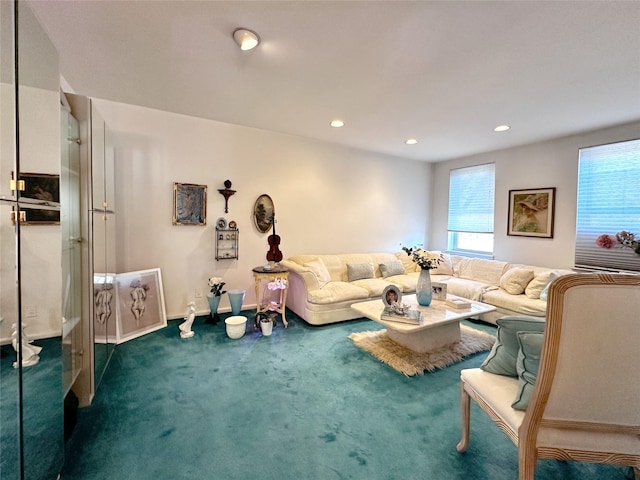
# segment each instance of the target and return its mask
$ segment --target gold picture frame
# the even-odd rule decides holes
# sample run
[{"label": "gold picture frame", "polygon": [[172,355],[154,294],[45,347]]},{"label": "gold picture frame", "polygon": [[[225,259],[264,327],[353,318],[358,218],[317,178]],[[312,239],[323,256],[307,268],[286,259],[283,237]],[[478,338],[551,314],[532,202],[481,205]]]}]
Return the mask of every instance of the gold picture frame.
[{"label": "gold picture frame", "polygon": [[545,188],[519,190],[509,190],[508,235],[545,238],[553,238],[555,199],[555,187]]}]

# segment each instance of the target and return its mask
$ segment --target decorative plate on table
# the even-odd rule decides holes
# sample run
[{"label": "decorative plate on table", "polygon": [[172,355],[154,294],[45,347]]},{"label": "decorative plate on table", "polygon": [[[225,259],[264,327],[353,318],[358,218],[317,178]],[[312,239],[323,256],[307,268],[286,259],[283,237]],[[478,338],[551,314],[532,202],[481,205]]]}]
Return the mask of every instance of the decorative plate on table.
[{"label": "decorative plate on table", "polygon": [[227,224],[227,222],[225,218],[221,217],[219,219],[218,217],[216,224],[218,229],[222,229],[226,228]]},{"label": "decorative plate on table", "polygon": [[229,222],[229,228],[232,229],[236,229],[237,227],[237,223],[233,220]]}]

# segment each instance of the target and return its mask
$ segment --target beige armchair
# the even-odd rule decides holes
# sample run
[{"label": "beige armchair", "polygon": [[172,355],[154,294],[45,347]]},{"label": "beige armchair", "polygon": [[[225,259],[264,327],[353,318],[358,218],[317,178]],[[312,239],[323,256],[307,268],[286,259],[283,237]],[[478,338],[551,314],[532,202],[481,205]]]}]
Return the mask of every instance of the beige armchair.
[{"label": "beige armchair", "polygon": [[533,480],[537,458],[612,464],[633,467],[636,479],[640,477],[640,276],[616,274],[571,274],[555,280],[549,290],[546,322],[539,367],[530,401],[525,411],[514,410],[511,405],[518,390],[519,379],[487,372],[481,369],[466,369],[461,372],[462,439],[457,447],[459,452],[465,452],[469,443],[470,398],[474,400],[518,447],[519,480]]}]

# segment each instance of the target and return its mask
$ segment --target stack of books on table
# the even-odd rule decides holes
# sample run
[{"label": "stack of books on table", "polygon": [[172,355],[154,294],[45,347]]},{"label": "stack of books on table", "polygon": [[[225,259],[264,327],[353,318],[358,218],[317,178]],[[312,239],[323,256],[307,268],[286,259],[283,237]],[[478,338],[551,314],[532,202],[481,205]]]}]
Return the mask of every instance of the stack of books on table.
[{"label": "stack of books on table", "polygon": [[391,312],[384,310],[381,315],[381,320],[387,321],[391,321],[410,324],[419,325],[420,323],[420,319],[419,314],[417,317],[406,315],[401,315]]},{"label": "stack of books on table", "polygon": [[449,306],[455,308],[459,309],[470,308],[471,306],[471,302],[465,299],[457,298],[449,298],[451,299],[447,299],[445,303]]}]

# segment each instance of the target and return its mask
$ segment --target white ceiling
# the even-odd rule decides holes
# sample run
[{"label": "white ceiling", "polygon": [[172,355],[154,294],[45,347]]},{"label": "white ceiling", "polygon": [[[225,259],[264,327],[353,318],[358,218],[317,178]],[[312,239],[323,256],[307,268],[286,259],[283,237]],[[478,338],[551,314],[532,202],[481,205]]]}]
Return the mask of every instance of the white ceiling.
[{"label": "white ceiling", "polygon": [[[394,156],[429,161],[438,161],[519,145],[640,119],[640,1],[294,1],[111,1],[27,0],[59,50],[61,73],[75,93],[205,118],[323,140]],[[257,31],[263,42],[253,51],[241,52],[231,37],[234,29],[241,26]],[[339,130],[328,125],[333,118],[343,118],[347,125]],[[513,127],[506,133],[493,133],[493,127],[505,123]],[[403,142],[415,136],[420,143],[410,147]]]}]

